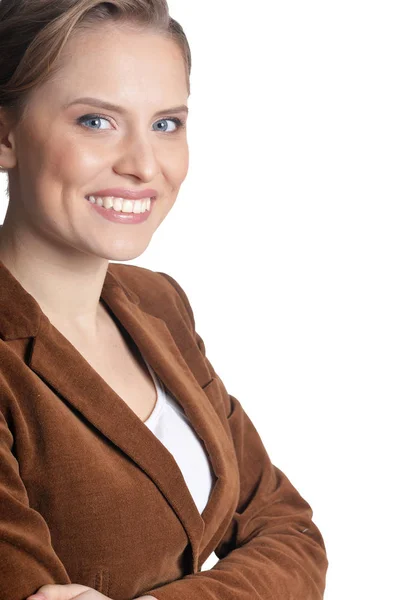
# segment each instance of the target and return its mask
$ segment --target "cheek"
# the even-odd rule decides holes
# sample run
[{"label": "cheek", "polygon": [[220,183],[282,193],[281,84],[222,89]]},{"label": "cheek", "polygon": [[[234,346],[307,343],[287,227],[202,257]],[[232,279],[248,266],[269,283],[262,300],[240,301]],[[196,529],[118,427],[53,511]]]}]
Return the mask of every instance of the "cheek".
[{"label": "cheek", "polygon": [[35,218],[47,219],[45,218],[55,219],[61,209],[67,215],[76,205],[76,199],[81,193],[83,202],[83,190],[87,188],[88,181],[96,177],[103,164],[94,152],[90,152],[79,142],[65,138],[62,142],[55,136],[46,141],[35,138],[35,142],[25,150],[21,166],[21,171],[24,175],[21,181],[22,197],[30,201],[28,210],[32,209]]},{"label": "cheek", "polygon": [[58,181],[61,186],[66,188],[71,187],[79,189],[85,185],[92,175],[103,163],[100,157],[84,148],[82,144],[75,143],[71,141],[56,144],[52,149],[47,158],[47,175],[56,182]]}]

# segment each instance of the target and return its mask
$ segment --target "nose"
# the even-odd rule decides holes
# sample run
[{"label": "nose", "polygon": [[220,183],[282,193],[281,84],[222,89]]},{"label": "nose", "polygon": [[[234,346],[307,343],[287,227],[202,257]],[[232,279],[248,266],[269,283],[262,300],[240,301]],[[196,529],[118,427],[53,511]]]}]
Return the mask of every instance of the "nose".
[{"label": "nose", "polygon": [[136,178],[144,182],[149,182],[154,180],[160,168],[154,147],[148,135],[144,133],[140,134],[136,132],[127,139],[116,162],[114,170],[122,175],[128,175]]}]

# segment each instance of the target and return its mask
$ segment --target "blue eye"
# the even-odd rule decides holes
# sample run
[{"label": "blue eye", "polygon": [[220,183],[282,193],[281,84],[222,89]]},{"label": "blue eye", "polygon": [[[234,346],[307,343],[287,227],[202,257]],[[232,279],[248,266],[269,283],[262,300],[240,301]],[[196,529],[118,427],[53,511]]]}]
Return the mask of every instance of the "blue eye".
[{"label": "blue eye", "polygon": [[[176,133],[180,129],[185,127],[185,122],[178,118],[174,117],[166,117],[155,122],[155,131],[170,133]],[[89,114],[81,116],[77,120],[77,124],[82,124],[85,122],[91,121],[93,125],[93,123],[101,121],[105,121],[110,123],[109,119],[98,114]],[[168,120],[175,124],[175,129],[169,130],[162,128],[162,124],[165,124]],[[90,127],[84,126],[89,129],[93,129],[102,130],[98,127]]]},{"label": "blue eye", "polygon": [[[111,122],[103,116],[95,114],[89,114],[78,118],[77,121],[78,124],[81,124],[86,121],[92,121],[90,122],[101,121],[106,121],[109,123]],[[93,127],[87,127],[90,129]]]},{"label": "blue eye", "polygon": [[[184,128],[185,124],[180,120],[182,119],[171,117],[164,117],[166,118],[160,120],[156,122],[156,124],[160,123],[164,123],[168,121],[169,121],[173,122],[176,126],[176,127],[171,133],[178,131],[180,128]],[[164,131],[164,130],[157,127],[156,131]]]}]

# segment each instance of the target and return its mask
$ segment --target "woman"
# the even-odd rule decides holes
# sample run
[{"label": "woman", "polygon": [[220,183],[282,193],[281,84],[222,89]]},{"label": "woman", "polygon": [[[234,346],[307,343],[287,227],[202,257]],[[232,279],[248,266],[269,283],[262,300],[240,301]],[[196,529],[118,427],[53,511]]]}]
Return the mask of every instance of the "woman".
[{"label": "woman", "polygon": [[[172,276],[124,263],[141,255],[172,207],[188,169],[186,126],[191,61],[188,43],[179,24],[170,18],[165,0],[114,0],[105,4],[94,0],[2,0],[0,7],[0,164],[9,177],[9,205],[0,237],[0,597],[4,600],[22,600],[39,591],[49,600],[150,599],[167,600],[318,599],[323,596],[327,563],[324,541],[312,518],[312,509],[278,468],[272,465],[256,429],[236,398],[229,394],[207,358],[187,296]],[[201,566],[213,550],[220,560],[212,569],[201,573]]]}]

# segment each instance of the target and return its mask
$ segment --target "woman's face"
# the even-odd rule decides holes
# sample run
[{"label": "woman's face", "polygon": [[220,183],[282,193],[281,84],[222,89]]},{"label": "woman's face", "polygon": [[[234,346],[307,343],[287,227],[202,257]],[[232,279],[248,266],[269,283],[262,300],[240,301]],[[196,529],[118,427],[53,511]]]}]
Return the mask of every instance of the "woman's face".
[{"label": "woman's face", "polygon": [[[184,124],[187,118],[186,111],[171,112],[167,110],[187,104],[188,93],[184,60],[177,43],[147,31],[138,33],[126,26],[108,24],[89,31],[80,31],[68,41],[62,52],[62,68],[53,78],[36,89],[29,101],[27,117],[13,131],[15,147],[15,168],[9,170],[12,219],[17,219],[17,226],[31,242],[62,252],[83,253],[113,260],[128,260],[139,256],[148,245],[153,234],[171,209],[188,169],[188,149],[185,127],[179,125],[179,120]],[[158,192],[147,220],[137,224],[118,223],[105,219],[84,196],[107,188],[122,188],[141,191],[150,188]],[[80,97],[90,97],[120,106],[120,112],[99,106],[95,102],[73,103]]]}]

